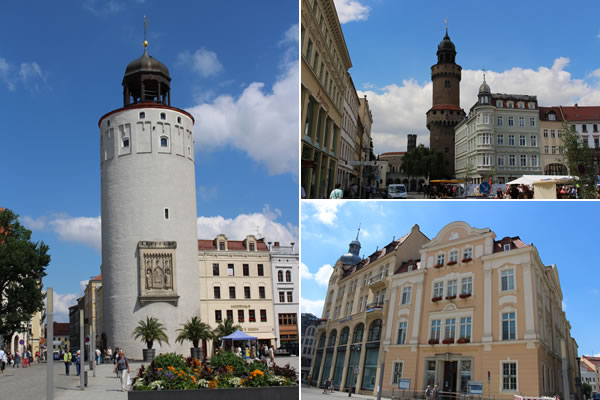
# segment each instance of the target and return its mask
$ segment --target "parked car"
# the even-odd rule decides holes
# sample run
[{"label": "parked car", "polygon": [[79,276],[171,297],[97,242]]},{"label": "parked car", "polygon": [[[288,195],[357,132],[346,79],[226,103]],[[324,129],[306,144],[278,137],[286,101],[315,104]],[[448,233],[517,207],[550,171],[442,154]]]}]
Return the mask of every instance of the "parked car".
[{"label": "parked car", "polygon": [[406,188],[404,184],[390,184],[388,187],[388,191],[387,196],[389,199],[393,199],[400,198],[407,199],[407,192]]}]

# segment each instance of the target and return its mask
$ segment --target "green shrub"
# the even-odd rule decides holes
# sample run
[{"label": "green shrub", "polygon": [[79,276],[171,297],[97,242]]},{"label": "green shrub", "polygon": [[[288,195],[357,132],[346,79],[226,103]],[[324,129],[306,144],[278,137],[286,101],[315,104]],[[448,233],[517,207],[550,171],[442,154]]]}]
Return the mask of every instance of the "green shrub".
[{"label": "green shrub", "polygon": [[268,366],[264,363],[260,361],[254,360],[252,363],[248,364],[247,369],[249,372],[258,369],[262,371],[263,372],[267,372],[268,370]]},{"label": "green shrub", "polygon": [[177,369],[181,369],[186,367],[186,363],[184,357],[175,353],[171,353],[163,354],[162,353],[155,357],[154,362],[155,367],[165,370],[170,366],[171,366]]},{"label": "green shrub", "polygon": [[221,352],[218,354],[213,356],[210,361],[211,367],[215,370],[229,366],[233,369],[233,374],[237,376],[241,376],[247,372],[246,365],[245,361],[241,358],[230,352]]}]

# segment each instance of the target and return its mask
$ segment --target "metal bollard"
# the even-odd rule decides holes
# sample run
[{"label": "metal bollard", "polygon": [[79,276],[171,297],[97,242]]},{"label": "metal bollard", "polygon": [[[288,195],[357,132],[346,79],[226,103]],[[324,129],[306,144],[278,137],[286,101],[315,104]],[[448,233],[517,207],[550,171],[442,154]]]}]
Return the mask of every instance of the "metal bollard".
[{"label": "metal bollard", "polygon": [[84,371],[84,386],[87,387],[88,385],[88,371]]}]

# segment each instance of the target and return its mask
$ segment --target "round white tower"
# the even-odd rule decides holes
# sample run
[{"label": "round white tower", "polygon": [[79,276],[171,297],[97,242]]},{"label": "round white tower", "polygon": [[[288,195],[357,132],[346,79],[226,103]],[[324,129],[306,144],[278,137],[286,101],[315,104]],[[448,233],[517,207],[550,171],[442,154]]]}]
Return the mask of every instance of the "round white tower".
[{"label": "round white tower", "polygon": [[100,118],[102,242],[103,327],[98,327],[98,334],[105,334],[108,346],[123,348],[132,359],[141,358],[145,343],[132,337],[132,332],[140,320],[146,320],[146,316],[155,317],[167,328],[170,345],[153,343],[157,352],[174,351],[186,354],[191,344],[175,345],[176,329],[193,315],[199,315],[200,304],[197,241],[195,175],[192,128],[195,120],[188,112],[170,106],[170,77],[167,67],[149,55],[146,47],[143,56],[128,64],[123,80],[124,107],[110,112]]}]

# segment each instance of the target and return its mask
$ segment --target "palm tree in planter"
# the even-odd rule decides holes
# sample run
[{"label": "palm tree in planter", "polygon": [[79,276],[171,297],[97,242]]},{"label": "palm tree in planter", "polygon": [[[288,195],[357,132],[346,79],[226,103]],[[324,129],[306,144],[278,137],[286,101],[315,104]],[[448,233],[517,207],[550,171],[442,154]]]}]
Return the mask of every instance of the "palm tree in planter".
[{"label": "palm tree in planter", "polygon": [[147,345],[147,349],[143,349],[143,360],[146,362],[153,361],[155,354],[155,349],[152,349],[154,340],[161,344],[164,342],[168,344],[168,337],[164,326],[156,317],[147,317],[146,321],[140,320],[137,327],[134,330],[132,335],[136,339],[141,338]]},{"label": "palm tree in planter", "polygon": [[[192,341],[193,346],[191,349],[191,356],[197,359],[206,358],[206,341],[212,338],[212,332],[209,325],[206,323],[201,321],[198,317],[194,316],[184,324],[182,324],[182,328],[178,329],[179,334],[175,342],[182,343],[186,340]],[[198,348],[199,340],[202,340],[202,349]]]},{"label": "palm tree in planter", "polygon": [[220,340],[221,337],[227,336],[233,333],[237,330],[241,330],[243,328],[239,325],[234,325],[234,320],[229,318],[224,321],[220,322],[217,327],[213,331],[213,354],[215,354],[217,345],[220,345],[221,341]]}]

